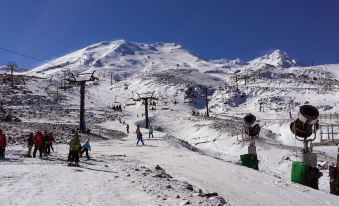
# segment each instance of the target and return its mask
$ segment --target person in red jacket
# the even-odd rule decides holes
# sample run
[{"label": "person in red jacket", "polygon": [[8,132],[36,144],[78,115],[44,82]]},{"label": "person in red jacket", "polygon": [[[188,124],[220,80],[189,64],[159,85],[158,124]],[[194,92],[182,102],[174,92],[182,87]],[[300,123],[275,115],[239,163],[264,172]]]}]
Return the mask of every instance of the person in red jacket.
[{"label": "person in red jacket", "polygon": [[5,158],[5,153],[6,143],[6,139],[5,135],[1,129],[0,130],[0,158]]},{"label": "person in red jacket", "polygon": [[42,155],[42,143],[44,136],[41,131],[37,131],[36,135],[35,133],[34,141],[34,145],[35,145],[33,153],[33,158],[37,157],[36,156],[36,153],[38,149],[39,151],[39,156],[41,159]]}]

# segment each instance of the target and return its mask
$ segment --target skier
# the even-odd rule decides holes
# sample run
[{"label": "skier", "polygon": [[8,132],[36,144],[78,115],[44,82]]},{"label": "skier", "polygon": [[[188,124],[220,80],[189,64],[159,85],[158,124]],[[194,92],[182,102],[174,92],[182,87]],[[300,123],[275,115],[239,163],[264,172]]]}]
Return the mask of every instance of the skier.
[{"label": "skier", "polygon": [[88,151],[91,151],[91,147],[89,143],[89,140],[85,141],[87,142],[82,146],[82,149],[80,153],[80,157],[82,157],[82,155],[85,151],[86,153],[87,160],[88,159],[90,159]]},{"label": "skier", "polygon": [[129,124],[127,124],[126,127],[127,133],[129,133]]},{"label": "skier", "polygon": [[37,132],[35,135],[34,140],[35,148],[34,146],[33,156],[35,159],[37,150],[39,150],[39,156],[41,159],[42,155],[42,151],[43,153],[42,149],[43,149],[42,147],[44,135],[43,136],[42,132],[38,131]]},{"label": "skier", "polygon": [[30,132],[29,136],[28,137],[28,141],[27,139],[28,143],[28,150],[27,157],[32,157],[31,152],[32,152],[32,148],[34,144],[34,136],[33,132]]},{"label": "skier", "polygon": [[6,139],[5,135],[1,129],[0,130],[0,158],[5,158],[6,140]]},{"label": "skier", "polygon": [[336,167],[332,165],[330,165],[329,168],[330,184],[330,193],[333,194],[337,194],[336,182],[337,174]]},{"label": "skier", "polygon": [[44,156],[47,156],[47,145],[48,135],[48,131],[46,130],[45,129],[44,134],[42,140],[42,149]]},{"label": "skier", "polygon": [[142,134],[140,130],[140,126],[138,124],[137,127],[136,131],[137,137],[137,145],[138,147],[138,143],[141,141],[144,146],[143,138],[142,140]]},{"label": "skier", "polygon": [[46,145],[46,153],[49,155],[51,151],[51,148],[54,153],[54,149],[52,145],[55,140],[53,136],[53,133],[51,132],[49,132],[47,136]]},{"label": "skier", "polygon": [[[67,162],[70,162],[71,160],[71,151],[69,148],[68,159],[67,157]],[[76,132],[76,130],[74,129],[71,130],[71,131],[73,137]]]},{"label": "skier", "polygon": [[80,135],[76,132],[75,131],[74,135],[69,144],[70,145],[70,149],[71,159],[69,164],[68,165],[68,166],[72,166],[73,164],[72,165],[73,161],[75,163],[74,166],[79,166],[79,154],[81,147],[79,136]]},{"label": "skier", "polygon": [[154,138],[153,134],[154,130],[150,125],[149,130],[149,139],[152,135],[152,138]]}]

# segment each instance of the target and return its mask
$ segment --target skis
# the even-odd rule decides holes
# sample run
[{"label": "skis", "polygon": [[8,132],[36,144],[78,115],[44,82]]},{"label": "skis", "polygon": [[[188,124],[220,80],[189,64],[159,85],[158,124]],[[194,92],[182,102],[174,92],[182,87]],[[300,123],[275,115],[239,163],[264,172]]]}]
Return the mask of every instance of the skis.
[{"label": "skis", "polygon": [[78,164],[72,163],[68,163],[67,166],[70,167],[82,167]]}]

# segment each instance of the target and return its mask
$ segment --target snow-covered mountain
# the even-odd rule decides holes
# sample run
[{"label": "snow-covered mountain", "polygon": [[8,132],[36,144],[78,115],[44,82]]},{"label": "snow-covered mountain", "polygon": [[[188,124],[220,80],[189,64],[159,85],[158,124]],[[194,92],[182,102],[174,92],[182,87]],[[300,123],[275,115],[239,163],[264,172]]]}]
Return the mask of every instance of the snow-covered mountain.
[{"label": "snow-covered mountain", "polygon": [[51,74],[60,74],[63,69],[70,69],[75,72],[82,72],[94,70],[98,70],[98,72],[114,71],[117,74],[121,74],[125,72],[132,73],[143,70],[144,71],[159,71],[178,68],[193,69],[200,68],[201,71],[205,71],[223,66],[222,64],[214,63],[201,59],[193,55],[181,46],[181,45],[173,43],[161,43],[149,44],[130,42],[123,40],[116,40],[118,41],[106,42],[101,42],[79,50],[51,61],[50,64],[45,64],[32,70],[32,72],[46,75]]},{"label": "snow-covered mountain", "polygon": [[289,67],[298,66],[303,66],[303,65],[300,61],[295,58],[290,57],[286,52],[278,49],[276,49],[270,53],[266,54],[265,55],[254,59],[250,61],[249,60],[249,64],[254,65],[266,65],[264,64],[272,65],[276,67],[289,68]]},{"label": "snow-covered mountain", "polygon": [[203,73],[227,73],[232,72],[232,69],[247,68],[253,69],[262,67],[266,65],[284,68],[301,65],[298,60],[292,58],[285,52],[278,50],[248,62],[245,62],[238,58],[234,60],[223,59],[217,60],[205,60],[196,56],[191,53],[181,45],[174,43],[158,43],[150,44],[131,42],[124,40],[118,40],[109,42],[106,41],[94,44],[61,57],[50,61],[50,64],[45,64],[32,70],[31,72],[42,76],[49,75],[62,75],[62,71],[69,69],[74,73],[89,72],[95,70],[99,73],[105,73],[114,72],[115,78],[122,78],[125,72],[130,74],[141,71],[156,71],[158,72],[170,69],[196,69]]},{"label": "snow-covered mountain", "polygon": [[228,66],[241,66],[246,65],[249,63],[245,62],[239,58],[237,58],[233,60],[231,60],[223,58],[224,59],[212,60],[211,60],[212,62],[217,63],[224,64]]}]

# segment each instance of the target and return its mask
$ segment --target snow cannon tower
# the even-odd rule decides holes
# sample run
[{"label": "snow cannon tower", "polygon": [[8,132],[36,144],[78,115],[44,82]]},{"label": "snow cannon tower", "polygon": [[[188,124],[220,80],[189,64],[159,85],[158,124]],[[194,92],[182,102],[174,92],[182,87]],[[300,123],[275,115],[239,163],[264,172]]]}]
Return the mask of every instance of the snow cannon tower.
[{"label": "snow cannon tower", "polygon": [[258,160],[256,150],[255,139],[259,137],[260,127],[256,120],[256,118],[253,114],[249,114],[244,117],[243,129],[245,134],[250,140],[250,144],[248,147],[248,154],[245,154],[240,156],[242,164],[243,165],[253,169],[258,170]]},{"label": "snow cannon tower", "polygon": [[290,131],[294,134],[296,139],[303,142],[304,146],[302,152],[302,162],[296,162],[296,161],[292,163],[292,171],[291,178],[292,182],[299,183],[313,188],[318,190],[318,180],[320,176],[319,171],[317,167],[317,157],[316,153],[312,153],[312,150],[310,146],[316,138],[316,132],[319,127],[318,119],[319,113],[318,109],[313,106],[309,105],[302,105],[300,109],[297,119],[290,124]]}]

